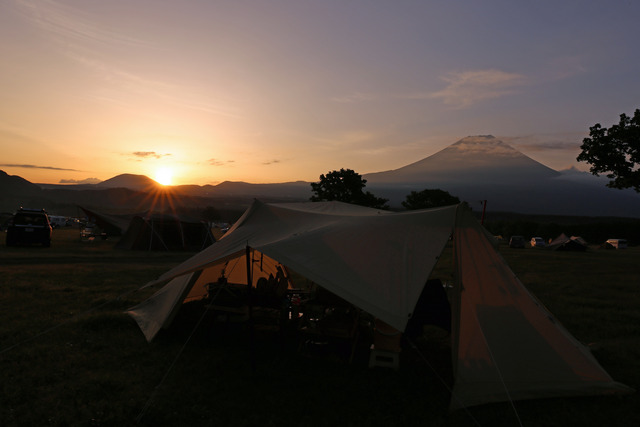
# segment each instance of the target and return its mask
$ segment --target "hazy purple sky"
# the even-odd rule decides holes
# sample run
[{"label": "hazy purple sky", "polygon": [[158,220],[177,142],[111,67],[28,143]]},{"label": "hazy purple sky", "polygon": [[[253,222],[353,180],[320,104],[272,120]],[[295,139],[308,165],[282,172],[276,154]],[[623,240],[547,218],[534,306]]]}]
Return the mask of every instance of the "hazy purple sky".
[{"label": "hazy purple sky", "polygon": [[82,181],[88,178],[106,179],[121,173],[140,173],[153,177],[163,167],[177,184],[208,184],[232,179],[253,182],[311,181],[331,170],[350,167],[361,174],[397,168],[430,155],[468,135],[492,134],[551,168],[562,169],[573,164],[590,126],[598,122],[608,127],[640,106],[639,1],[524,1],[233,0],[1,0],[0,5],[0,169],[36,182]]}]

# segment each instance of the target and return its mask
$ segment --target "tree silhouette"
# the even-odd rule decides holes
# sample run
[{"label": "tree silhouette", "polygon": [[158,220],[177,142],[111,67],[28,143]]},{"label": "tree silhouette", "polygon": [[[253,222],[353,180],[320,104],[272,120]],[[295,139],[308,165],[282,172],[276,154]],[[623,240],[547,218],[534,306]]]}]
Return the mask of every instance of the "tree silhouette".
[{"label": "tree silhouette", "polygon": [[454,205],[460,203],[459,198],[452,195],[446,191],[438,189],[426,189],[419,192],[413,191],[408,195],[406,196],[406,200],[401,203],[407,210],[424,209],[445,206]]},{"label": "tree silhouette", "polygon": [[387,199],[377,197],[371,193],[363,190],[366,185],[366,180],[361,177],[362,176],[350,169],[340,169],[340,171],[332,171],[326,174],[320,175],[320,181],[316,183],[311,183],[313,195],[310,200],[315,202],[322,201],[337,201],[380,209],[388,209]]},{"label": "tree silhouette", "polygon": [[577,160],[586,162],[591,165],[590,172],[598,177],[600,173],[606,173],[607,178],[612,179],[606,186],[620,189],[633,188],[636,192],[640,192],[640,109],[636,109],[632,118],[621,113],[619,124],[613,125],[609,128],[604,128],[598,123],[590,128],[590,138],[584,138],[581,147],[582,152],[578,155]]}]

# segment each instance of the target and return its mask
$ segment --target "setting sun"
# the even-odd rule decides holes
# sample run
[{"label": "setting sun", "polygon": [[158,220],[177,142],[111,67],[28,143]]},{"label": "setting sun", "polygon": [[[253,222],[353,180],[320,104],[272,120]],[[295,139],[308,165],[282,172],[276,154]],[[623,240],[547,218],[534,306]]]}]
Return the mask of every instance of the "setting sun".
[{"label": "setting sun", "polygon": [[167,168],[161,168],[157,170],[156,169],[155,177],[155,181],[163,185],[171,185],[172,183],[173,173],[171,169]]}]

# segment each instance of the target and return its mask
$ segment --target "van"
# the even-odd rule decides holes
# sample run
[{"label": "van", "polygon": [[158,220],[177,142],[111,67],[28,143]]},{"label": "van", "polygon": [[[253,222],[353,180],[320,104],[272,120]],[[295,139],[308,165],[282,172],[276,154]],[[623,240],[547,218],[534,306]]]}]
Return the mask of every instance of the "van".
[{"label": "van", "polygon": [[606,242],[606,246],[611,247],[615,249],[623,249],[627,248],[627,240],[625,239],[608,239]]}]

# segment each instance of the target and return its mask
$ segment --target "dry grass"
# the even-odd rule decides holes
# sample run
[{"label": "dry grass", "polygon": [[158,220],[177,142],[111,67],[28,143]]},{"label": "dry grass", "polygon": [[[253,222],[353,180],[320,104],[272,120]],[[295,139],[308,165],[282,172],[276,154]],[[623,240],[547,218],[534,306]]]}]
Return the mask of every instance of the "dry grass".
[{"label": "dry grass", "polygon": [[[449,394],[439,375],[447,382],[448,345],[440,336],[422,345],[423,356],[406,349],[400,372],[367,369],[366,345],[359,349],[351,366],[329,358],[309,358],[298,354],[295,336],[256,335],[255,346],[249,346],[247,330],[240,325],[221,326],[208,316],[185,347],[186,341],[201,313],[183,309],[172,328],[148,345],[136,325],[123,311],[148,297],[150,290],[135,293],[136,289],[192,254],[114,251],[112,241],[81,242],[76,230],[55,230],[52,248],[0,248],[0,371],[3,386],[0,395],[0,426],[164,425],[364,426],[415,425],[454,426],[481,425],[493,426],[606,425],[640,425],[639,396],[544,400],[488,405],[450,414],[447,410]],[[640,253],[636,247],[626,251],[592,251],[576,254],[502,248],[503,255],[521,279],[579,340],[593,344],[594,354],[613,377],[635,388],[640,384],[640,302],[637,290]],[[438,274],[447,278],[447,253],[438,267]],[[435,374],[425,361],[441,370]],[[255,355],[255,371],[250,362]]]}]

